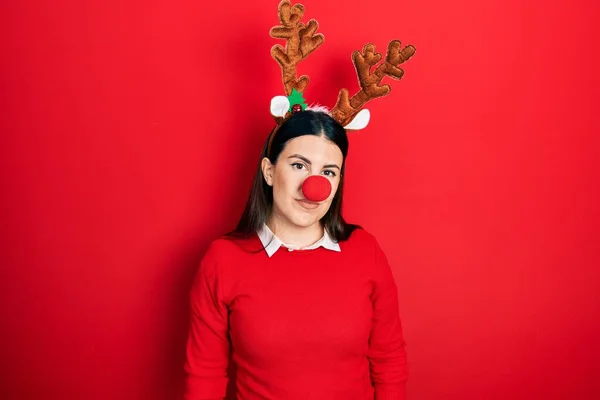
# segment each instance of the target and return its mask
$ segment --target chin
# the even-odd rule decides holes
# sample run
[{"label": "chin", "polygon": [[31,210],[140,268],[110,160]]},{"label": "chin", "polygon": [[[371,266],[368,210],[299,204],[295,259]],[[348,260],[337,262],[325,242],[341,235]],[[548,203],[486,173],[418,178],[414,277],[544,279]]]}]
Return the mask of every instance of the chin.
[{"label": "chin", "polygon": [[289,218],[289,219],[294,225],[305,228],[312,226],[320,220],[317,215],[303,214],[305,215],[294,215]]}]

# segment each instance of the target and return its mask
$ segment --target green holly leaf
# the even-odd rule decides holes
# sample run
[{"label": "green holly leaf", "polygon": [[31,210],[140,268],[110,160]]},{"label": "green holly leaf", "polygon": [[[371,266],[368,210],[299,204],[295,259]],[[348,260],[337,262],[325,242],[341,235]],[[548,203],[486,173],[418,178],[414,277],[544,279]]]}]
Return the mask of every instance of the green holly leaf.
[{"label": "green holly leaf", "polygon": [[297,104],[301,105],[303,111],[304,110],[305,110],[308,105],[306,103],[301,92],[298,92],[295,88],[294,90],[293,88],[291,93],[288,97],[288,99],[290,103],[290,107],[289,111],[291,112],[294,105]]}]

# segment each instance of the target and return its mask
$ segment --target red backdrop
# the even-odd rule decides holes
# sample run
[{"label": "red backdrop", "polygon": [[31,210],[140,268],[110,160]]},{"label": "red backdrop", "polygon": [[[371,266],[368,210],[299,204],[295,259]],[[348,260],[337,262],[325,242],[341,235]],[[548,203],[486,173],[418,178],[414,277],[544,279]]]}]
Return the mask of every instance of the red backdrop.
[{"label": "red backdrop", "polygon": [[[233,227],[243,207],[261,146],[273,123],[268,111],[270,97],[282,93],[278,66],[270,57],[269,28],[276,23],[276,0],[215,2],[185,1],[74,1],[47,2],[29,0],[1,3],[1,243],[0,398],[5,399],[176,399],[181,396],[188,307],[187,295],[195,269],[209,241]],[[598,243],[599,121],[596,97],[599,91],[597,1],[435,0],[381,0],[370,3],[306,0],[308,16],[317,18],[327,41],[299,69],[312,76],[307,100],[332,106],[340,87],[358,88],[349,54],[371,40],[382,50],[393,37],[415,45],[418,51],[388,98],[370,103],[372,123],[366,130],[352,134],[345,205],[348,220],[362,224],[377,236],[392,263],[398,285],[412,374],[409,386],[410,399],[600,399],[600,283]]]}]

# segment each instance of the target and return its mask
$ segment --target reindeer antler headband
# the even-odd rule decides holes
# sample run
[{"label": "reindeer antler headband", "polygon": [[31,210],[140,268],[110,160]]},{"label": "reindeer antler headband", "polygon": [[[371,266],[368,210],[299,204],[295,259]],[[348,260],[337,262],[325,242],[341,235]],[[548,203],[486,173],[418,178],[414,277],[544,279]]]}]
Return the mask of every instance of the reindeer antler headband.
[{"label": "reindeer antler headband", "polygon": [[[300,4],[292,6],[289,0],[282,0],[279,5],[278,12],[281,25],[275,26],[270,30],[271,37],[286,40],[285,48],[277,44],[272,47],[271,54],[281,67],[286,96],[276,96],[271,101],[271,113],[275,118],[279,126],[285,118],[289,117],[292,113],[311,108],[307,106],[302,95],[309,82],[309,76],[303,75],[298,78],[296,69],[298,63],[323,44],[324,36],[317,32],[318,22],[312,18],[306,25],[300,21],[304,14],[304,6]],[[347,130],[358,130],[366,127],[370,119],[369,110],[362,108],[368,101],[389,94],[391,90],[388,84],[380,85],[382,79],[386,76],[396,79],[402,78],[404,71],[398,67],[412,57],[416,51],[413,45],[402,47],[400,41],[394,40],[389,43],[385,60],[381,63],[382,55],[375,52],[375,46],[370,43],[365,45],[362,51],[354,51],[352,57],[361,90],[351,97],[347,89],[341,89],[336,104],[328,113]],[[271,139],[276,135],[273,131]]]}]

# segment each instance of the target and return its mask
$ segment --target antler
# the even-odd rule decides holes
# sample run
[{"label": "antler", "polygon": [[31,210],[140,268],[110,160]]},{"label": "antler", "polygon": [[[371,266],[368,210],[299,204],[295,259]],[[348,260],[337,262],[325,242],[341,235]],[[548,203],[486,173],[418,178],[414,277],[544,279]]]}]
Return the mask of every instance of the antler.
[{"label": "antler", "polygon": [[349,99],[349,94],[347,89],[341,89],[335,107],[330,111],[330,115],[339,122],[343,126],[347,125],[360,110],[363,105],[374,98],[382,97],[388,94],[391,90],[389,85],[379,85],[382,80],[386,75],[396,79],[402,78],[404,71],[397,66],[405,62],[413,56],[415,52],[414,46],[409,45],[401,49],[401,42],[395,39],[389,44],[386,56],[386,60],[382,63],[371,74],[371,68],[378,64],[382,58],[381,54],[375,52],[375,46],[370,43],[364,46],[362,53],[358,51],[353,52],[352,57],[353,61],[359,80],[361,90]]},{"label": "antler", "polygon": [[296,65],[324,42],[324,38],[322,34],[315,34],[318,27],[317,20],[311,19],[306,26],[301,21],[305,10],[303,5],[299,4],[292,6],[289,0],[284,0],[280,2],[278,12],[280,21],[282,25],[271,28],[270,34],[273,38],[286,39],[287,43],[285,49],[280,45],[274,45],[271,50],[272,57],[281,65],[283,80],[287,96],[291,94],[293,89],[299,92],[303,92],[309,82],[308,76],[304,75],[297,79]]}]

